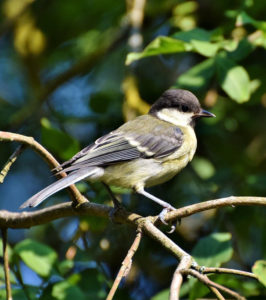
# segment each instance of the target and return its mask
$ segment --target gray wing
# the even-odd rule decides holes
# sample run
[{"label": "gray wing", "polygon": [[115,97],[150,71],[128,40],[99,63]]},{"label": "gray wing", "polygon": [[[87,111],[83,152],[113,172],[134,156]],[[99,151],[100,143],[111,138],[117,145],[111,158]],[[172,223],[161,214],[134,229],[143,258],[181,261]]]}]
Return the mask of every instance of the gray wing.
[{"label": "gray wing", "polygon": [[147,159],[152,158],[162,158],[174,152],[182,145],[183,139],[183,134],[180,128],[174,126],[164,125],[159,125],[154,127],[148,133],[143,130],[139,132],[138,130],[134,131],[123,131],[122,128],[112,132],[98,139],[94,143],[80,151],[71,159],[60,166],[59,172],[69,172],[81,169],[95,166],[104,167],[117,163],[133,160],[139,158],[143,158]]}]

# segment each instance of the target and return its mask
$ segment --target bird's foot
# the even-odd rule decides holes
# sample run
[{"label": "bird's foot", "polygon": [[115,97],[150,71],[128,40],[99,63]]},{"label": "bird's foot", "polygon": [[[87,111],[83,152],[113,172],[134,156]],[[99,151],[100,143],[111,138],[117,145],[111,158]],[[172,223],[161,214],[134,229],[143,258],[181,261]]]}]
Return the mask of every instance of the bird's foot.
[{"label": "bird's foot", "polygon": [[[169,204],[168,206],[163,209],[159,215],[159,219],[163,224],[168,225],[170,225],[165,221],[165,217],[168,212],[176,210],[174,207]],[[168,233],[173,233],[175,231],[176,227],[176,225],[174,225],[170,224],[171,228],[169,232],[168,230]]]},{"label": "bird's foot", "polygon": [[124,210],[124,208],[121,203],[117,200],[117,201],[112,209],[110,210],[109,215],[109,219],[110,219],[112,223],[117,224],[119,223],[116,221],[115,220],[115,216],[118,212],[120,210]]}]

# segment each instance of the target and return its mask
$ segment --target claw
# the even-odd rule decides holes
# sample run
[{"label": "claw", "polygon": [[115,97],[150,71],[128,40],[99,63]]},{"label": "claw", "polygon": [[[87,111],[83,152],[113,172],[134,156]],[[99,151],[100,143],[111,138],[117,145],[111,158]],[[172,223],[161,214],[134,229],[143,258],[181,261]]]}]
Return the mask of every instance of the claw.
[{"label": "claw", "polygon": [[[159,213],[159,218],[162,223],[166,225],[170,225],[163,219],[165,219],[165,215],[170,211],[172,211],[176,209],[172,206],[170,205],[166,207],[161,211],[160,215]],[[169,233],[173,233],[175,231],[176,227],[176,225],[171,225],[171,227],[170,231],[167,232]]]},{"label": "claw", "polygon": [[112,223],[117,224],[120,222],[116,222],[115,219],[114,221],[115,215],[119,210],[123,210],[124,209],[122,205],[120,203],[116,204],[110,211],[109,214],[109,218]]}]

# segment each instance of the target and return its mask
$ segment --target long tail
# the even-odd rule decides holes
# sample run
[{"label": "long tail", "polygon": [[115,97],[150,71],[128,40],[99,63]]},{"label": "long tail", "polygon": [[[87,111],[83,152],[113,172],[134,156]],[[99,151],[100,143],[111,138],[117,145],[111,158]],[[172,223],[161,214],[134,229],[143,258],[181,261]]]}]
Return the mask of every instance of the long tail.
[{"label": "long tail", "polygon": [[81,170],[81,169],[68,175],[65,177],[53,183],[34,195],[20,206],[20,210],[21,209],[28,207],[34,207],[38,205],[50,196],[59,191],[87,177],[92,176],[95,172],[96,171],[94,168],[90,169],[86,168],[87,169]]}]

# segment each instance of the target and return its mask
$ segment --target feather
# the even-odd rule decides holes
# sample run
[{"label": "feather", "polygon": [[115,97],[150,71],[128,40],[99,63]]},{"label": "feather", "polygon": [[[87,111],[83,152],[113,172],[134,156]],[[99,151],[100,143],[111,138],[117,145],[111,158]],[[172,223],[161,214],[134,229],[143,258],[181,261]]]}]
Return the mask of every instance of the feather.
[{"label": "feather", "polygon": [[21,209],[28,207],[34,207],[38,205],[51,195],[79,181],[89,176],[91,176],[95,173],[95,169],[91,169],[83,169],[76,172],[74,172],[63,178],[53,183],[36,194],[29,199],[20,206],[20,210]]}]

